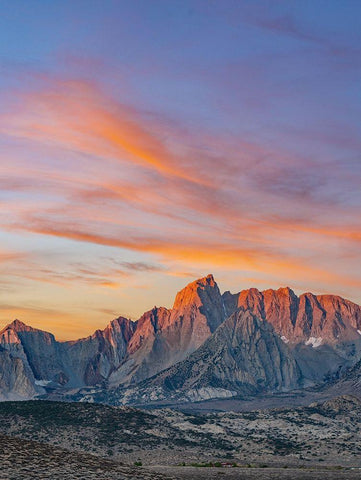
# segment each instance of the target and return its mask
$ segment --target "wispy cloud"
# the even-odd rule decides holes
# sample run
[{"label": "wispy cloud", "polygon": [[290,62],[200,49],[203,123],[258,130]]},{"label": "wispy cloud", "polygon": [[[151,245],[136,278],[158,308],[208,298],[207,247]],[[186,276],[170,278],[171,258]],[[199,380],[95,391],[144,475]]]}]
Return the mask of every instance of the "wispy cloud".
[{"label": "wispy cloud", "polygon": [[[311,278],[326,286],[348,285],[356,290],[360,284],[359,274],[351,269],[348,275],[344,270],[345,261],[354,262],[361,236],[358,208],[341,199],[338,183],[349,185],[348,173],[336,162],[324,162],[246,138],[185,129],[176,123],[167,124],[167,119],[112,100],[93,83],[78,81],[67,82],[46,78],[42,89],[20,93],[15,104],[9,98],[6,113],[0,115],[0,133],[8,144],[3,153],[10,160],[1,164],[0,222],[3,231],[12,234],[45,237],[63,240],[64,253],[68,247],[67,241],[113,248],[148,256],[150,261],[121,259],[101,265],[66,259],[48,263],[15,255],[0,257],[0,262],[10,262],[12,267],[3,272],[21,281],[37,281],[58,285],[77,285],[120,291],[131,276],[150,274],[193,277],[194,271],[218,269],[252,272],[287,279],[287,283],[296,284]],[[341,252],[346,249],[353,254],[352,260],[345,260]]]}]

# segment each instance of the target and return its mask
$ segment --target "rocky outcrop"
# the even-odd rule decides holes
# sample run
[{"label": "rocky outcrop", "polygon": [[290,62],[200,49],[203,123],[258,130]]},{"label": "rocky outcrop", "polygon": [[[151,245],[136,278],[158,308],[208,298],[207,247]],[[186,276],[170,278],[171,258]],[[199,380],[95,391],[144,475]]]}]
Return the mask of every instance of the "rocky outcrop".
[{"label": "rocky outcrop", "polygon": [[272,324],[275,330],[286,344],[291,348],[304,376],[311,382],[323,380],[327,376],[343,368],[354,364],[361,355],[361,307],[336,295],[314,295],[310,293],[304,293],[298,297],[289,287],[276,290],[269,289],[262,292],[254,288],[242,291],[238,294],[224,293],[223,298],[228,314],[240,307],[250,310],[260,318]]},{"label": "rocky outcrop", "polygon": [[57,376],[64,373],[64,369],[60,347],[52,334],[44,331],[33,328],[16,319],[0,332],[0,344],[14,357],[22,359],[25,364],[29,367],[35,379],[40,384],[49,382],[55,380]]},{"label": "rocky outcrop", "polygon": [[176,295],[170,319],[170,324],[176,324],[182,322],[182,334],[179,338],[181,342],[187,350],[193,351],[201,345],[216,329],[223,321],[226,317],[223,301],[217,284],[214,279],[213,275],[209,275],[188,285]]},{"label": "rocky outcrop", "polygon": [[139,402],[169,399],[196,401],[217,397],[224,397],[236,395],[246,395],[289,390],[302,386],[302,375],[294,358],[288,347],[275,332],[273,327],[267,322],[261,320],[248,310],[240,308],[228,318],[202,346],[185,360],[162,372],[139,385],[128,399]]},{"label": "rocky outcrop", "polygon": [[310,293],[304,293],[298,297],[289,287],[276,290],[269,289],[261,292],[254,288],[242,291],[238,294],[224,293],[223,297],[226,309],[229,315],[239,307],[250,310],[260,318],[272,324],[279,335],[283,337],[284,341],[292,344],[301,343],[307,343],[316,348],[322,344],[334,345],[343,341],[358,341],[361,337],[361,306],[335,295],[314,295]]},{"label": "rocky outcrop", "polygon": [[110,375],[123,361],[126,354],[128,345],[135,331],[137,323],[123,317],[119,317],[111,322],[104,330],[98,330],[91,336],[71,342],[66,342],[61,345],[65,365],[75,386],[84,385],[93,385],[101,383],[108,379]]},{"label": "rocky outcrop", "polygon": [[[142,315],[136,323],[122,316],[114,320],[103,330],[98,330],[88,337],[74,341],[58,342],[51,333],[32,328],[17,320],[11,323],[0,332],[3,365],[9,365],[9,372],[20,372],[27,392],[31,383],[34,392],[46,389],[70,389],[96,386],[105,390],[130,388],[156,375],[157,381],[154,391],[172,388],[193,399],[232,395],[236,392],[258,392],[292,388],[300,385],[300,370],[304,386],[322,381],[345,368],[352,367],[361,356],[361,307],[338,296],[303,294],[298,297],[290,288],[260,291],[254,288],[235,294],[226,291],[222,296],[212,274],[189,284],[177,294],[172,308],[155,307]],[[4,384],[11,390],[11,374]]]},{"label": "rocky outcrop", "polygon": [[35,395],[43,392],[41,387],[36,386],[33,374],[27,363],[23,358],[14,356],[7,350],[0,346],[0,400],[23,400],[32,398]]},{"label": "rocky outcrop", "polygon": [[326,386],[326,391],[347,393],[353,395],[355,395],[361,399],[361,358],[358,362],[346,371],[341,373],[331,384]]},{"label": "rocky outcrop", "polygon": [[127,319],[120,317],[112,322],[103,330],[97,330],[92,336],[72,342],[58,342],[52,334],[26,325],[18,320],[11,323],[0,332],[0,345],[15,358],[19,358],[31,373],[35,385],[46,386],[54,388],[58,386],[76,387],[100,383],[108,378],[109,374],[120,364],[124,357],[130,339],[134,332],[136,324]]},{"label": "rocky outcrop", "polygon": [[128,385],[146,379],[184,359],[206,341],[220,324],[224,321],[225,317],[223,302],[219,289],[211,274],[191,283],[178,293],[171,310],[160,307],[147,312],[139,319],[136,330],[129,344],[125,362],[110,376],[109,381],[112,386],[121,384]]},{"label": "rocky outcrop", "polygon": [[151,376],[164,368],[164,363],[172,362],[172,345],[167,342],[167,338],[162,333],[164,325],[168,323],[170,315],[170,311],[164,307],[155,308],[143,314],[137,323],[137,327],[132,338],[129,343],[127,348],[127,352],[123,362],[109,377],[109,384],[112,386],[122,384],[130,384]]}]

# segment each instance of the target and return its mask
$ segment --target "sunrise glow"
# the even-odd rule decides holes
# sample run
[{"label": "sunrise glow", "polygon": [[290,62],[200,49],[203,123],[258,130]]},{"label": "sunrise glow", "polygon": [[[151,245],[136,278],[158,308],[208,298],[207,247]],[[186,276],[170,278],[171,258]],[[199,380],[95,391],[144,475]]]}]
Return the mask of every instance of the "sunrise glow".
[{"label": "sunrise glow", "polygon": [[0,326],[17,318],[36,327],[54,332],[59,339],[79,338],[105,326],[113,318],[120,315],[136,319],[155,304],[171,308],[175,292],[187,283],[212,271],[222,290],[238,291],[253,286],[261,290],[288,285],[297,292],[334,293],[361,303],[361,262],[360,57],[361,33],[354,21],[356,11],[341,1],[331,10],[319,1],[319,14],[310,15],[305,3],[273,2],[219,2],[203,1],[109,2],[105,9],[101,2],[19,2],[17,8],[4,8],[0,20],[0,267]]}]

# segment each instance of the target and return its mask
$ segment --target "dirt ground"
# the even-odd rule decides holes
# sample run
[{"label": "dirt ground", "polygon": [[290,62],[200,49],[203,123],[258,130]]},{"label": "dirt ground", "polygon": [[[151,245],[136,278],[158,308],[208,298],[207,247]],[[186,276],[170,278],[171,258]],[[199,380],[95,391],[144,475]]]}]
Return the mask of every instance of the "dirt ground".
[{"label": "dirt ground", "polygon": [[169,467],[155,466],[151,469],[178,480],[209,480],[213,479],[234,480],[329,480],[360,480],[361,476],[361,469],[350,470],[313,469],[275,468],[228,468],[186,467]]},{"label": "dirt ground", "polygon": [[153,472],[140,468],[129,466],[93,455],[76,452],[72,452],[35,442],[0,435],[0,480],[165,480],[164,476],[157,472]]},{"label": "dirt ground", "polygon": [[126,464],[118,461],[113,461],[94,455],[77,452],[70,452],[63,449],[35,442],[0,435],[0,480],[167,480],[210,480],[214,479],[237,480],[321,480],[325,479],[336,480],[356,480],[361,478],[361,468],[320,467],[308,468],[279,468],[271,467],[263,468],[225,467],[221,468],[211,467],[169,466],[156,465],[145,467]]}]

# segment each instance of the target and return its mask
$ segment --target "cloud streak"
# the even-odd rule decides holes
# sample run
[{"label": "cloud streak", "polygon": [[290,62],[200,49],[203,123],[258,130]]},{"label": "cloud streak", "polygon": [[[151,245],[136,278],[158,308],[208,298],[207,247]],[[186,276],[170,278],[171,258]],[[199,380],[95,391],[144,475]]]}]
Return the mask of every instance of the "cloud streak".
[{"label": "cloud streak", "polygon": [[[10,161],[1,163],[0,225],[4,233],[29,238],[54,239],[63,251],[82,249],[78,244],[108,248],[142,255],[141,259],[117,259],[113,265],[91,266],[91,261],[75,264],[73,258],[50,263],[21,254],[0,254],[0,262],[12,266],[3,273],[24,284],[32,281],[60,285],[82,285],[89,288],[121,292],[130,278],[141,278],[150,275],[193,276],[195,270],[241,271],[249,278],[251,271],[295,285],[307,283],[308,279],[334,291],[341,283],[354,293],[361,285],[361,276],[350,267],[360,259],[361,225],[358,204],[347,201],[341,195],[345,185],[350,185],[349,172],[336,162],[313,159],[269,144],[229,135],[213,135],[200,128],[194,132],[179,124],[111,99],[94,84],[82,81],[64,81],[47,78],[41,89],[18,93],[16,102],[8,100],[6,112],[0,115],[0,134],[8,143],[2,154]],[[345,272],[345,264],[350,266],[349,273]],[[342,254],[349,252],[349,260]]]}]

